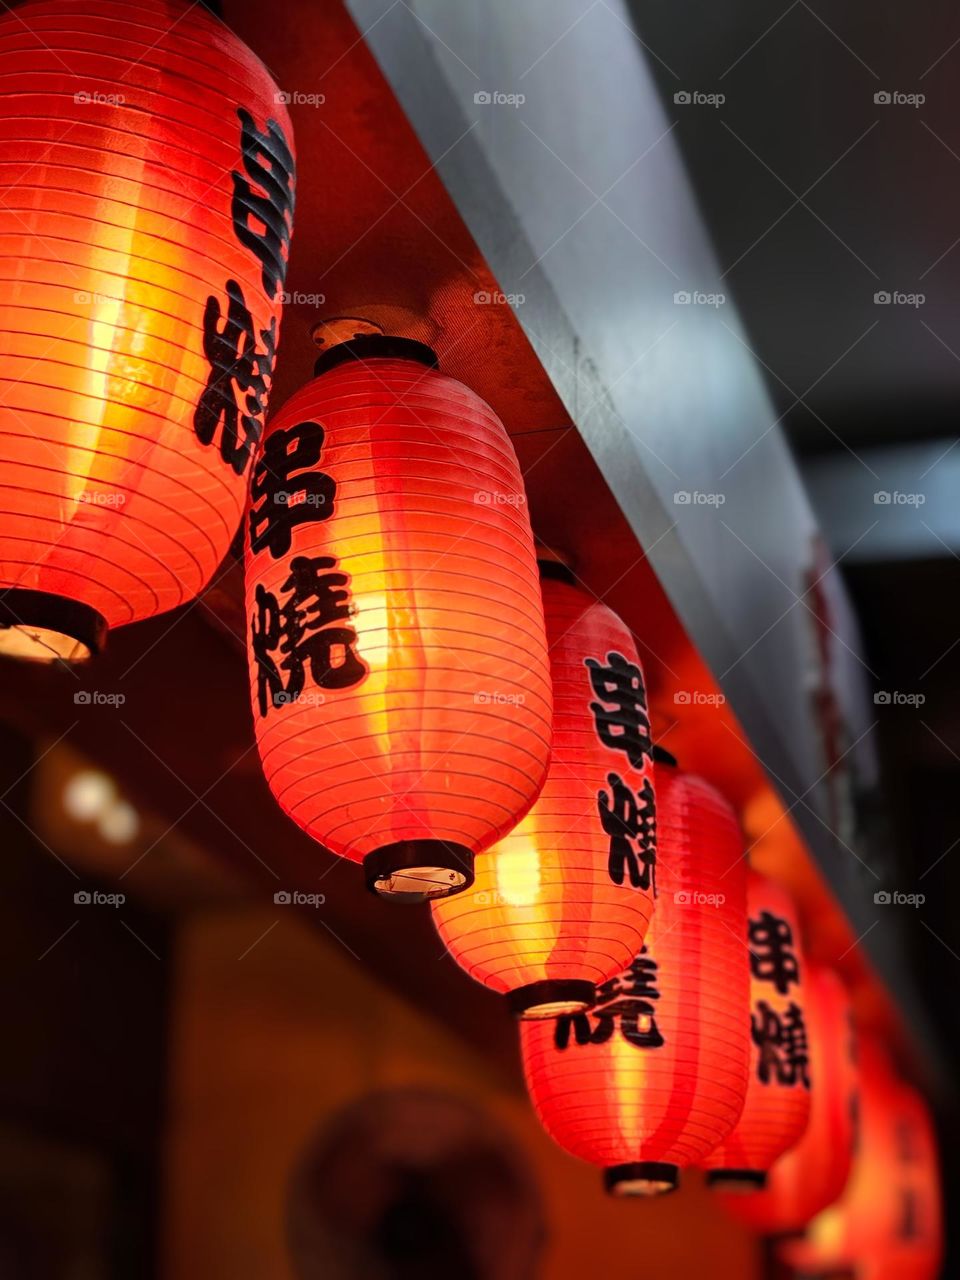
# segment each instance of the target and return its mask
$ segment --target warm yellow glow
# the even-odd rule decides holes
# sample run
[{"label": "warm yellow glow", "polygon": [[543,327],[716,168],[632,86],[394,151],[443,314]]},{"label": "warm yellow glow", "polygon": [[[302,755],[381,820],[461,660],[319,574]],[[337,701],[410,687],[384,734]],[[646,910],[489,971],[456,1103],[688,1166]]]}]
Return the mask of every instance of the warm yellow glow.
[{"label": "warm yellow glow", "polygon": [[512,907],[529,907],[538,904],[541,892],[541,871],[540,856],[536,841],[530,834],[523,832],[521,828],[505,839],[496,851],[495,858],[496,889],[499,900]]},{"label": "warm yellow glow", "polygon": [[100,771],[87,769],[75,772],[65,785],[63,796],[63,803],[66,813],[76,821],[86,822],[95,820],[105,813],[116,800],[116,788],[112,779]]}]

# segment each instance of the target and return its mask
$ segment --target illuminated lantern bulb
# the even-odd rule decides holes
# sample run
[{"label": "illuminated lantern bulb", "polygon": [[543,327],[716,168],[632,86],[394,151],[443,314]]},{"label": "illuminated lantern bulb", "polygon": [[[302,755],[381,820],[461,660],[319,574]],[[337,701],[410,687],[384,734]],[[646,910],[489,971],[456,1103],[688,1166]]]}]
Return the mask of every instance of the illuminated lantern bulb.
[{"label": "illuminated lantern bulb", "polygon": [[797,1143],[805,1130],[809,1119],[812,1078],[805,987],[805,971],[797,916],[791,898],[777,885],[751,870],[747,878],[747,947],[740,955],[750,974],[750,998],[746,1026],[752,1042],[749,1085],[743,1112],[736,1127],[704,1163],[710,1185],[743,1192],[764,1187],[771,1164]]},{"label": "illuminated lantern bulb", "polygon": [[598,987],[595,1008],[551,1021],[524,1021],[519,1027],[526,1086],[543,1127],[566,1152],[604,1168],[605,1187],[615,1195],[654,1195],[675,1189],[681,1168],[699,1163],[736,1124],[746,1097],[749,1045],[746,1015],[749,983],[741,941],[746,929],[745,870],[741,832],[730,806],[704,781],[678,771],[665,760],[658,765],[659,896],[644,948],[625,972]]},{"label": "illuminated lantern bulb", "polygon": [[781,1258],[800,1275],[840,1274],[845,1268],[866,1280],[937,1280],[942,1262],[942,1206],[935,1137],[927,1107],[918,1093],[896,1077],[885,1050],[874,1040],[863,1036],[859,1043],[860,1099],[858,1141],[851,1175],[841,1199],[814,1219],[802,1240],[785,1242],[780,1249]]},{"label": "illuminated lantern bulb", "polygon": [[291,398],[269,424],[252,479],[246,560],[252,698],[258,745],[266,778],[278,802],[294,821],[333,853],[363,864],[368,888],[396,901],[421,901],[461,891],[473,882],[473,856],[501,838],[525,815],[543,786],[550,755],[552,699],[538,575],[522,480],[511,440],[494,412],[468,388],[439,372],[435,354],[419,342],[365,331],[352,321],[323,332],[332,340],[317,362],[316,377]]},{"label": "illuminated lantern bulb", "polygon": [[115,782],[105,774],[97,770],[83,769],[74,773],[66,783],[63,793],[63,805],[68,815],[76,821],[87,822],[99,819],[117,800]]},{"label": "illuminated lantern bulb", "polygon": [[810,1047],[811,1103],[809,1121],[799,1142],[772,1164],[764,1188],[748,1194],[722,1193],[724,1208],[759,1234],[782,1237],[801,1232],[810,1220],[841,1196],[851,1168],[857,1100],[857,1076],[850,999],[840,978],[831,970],[808,962],[804,985]]},{"label": "illuminated lantern bulb", "polygon": [[255,56],[201,5],[171,0],[32,0],[0,16],[0,162],[0,386],[4,439],[0,464],[0,653],[36,660],[81,660],[102,649],[108,629],[172,609],[195,597],[224,559],[244,509],[250,458],[262,427],[271,379],[293,210],[294,161],[289,120],[276,86]]},{"label": "illuminated lantern bulb", "polygon": [[433,904],[434,922],[452,957],[472,977],[508,997],[512,1010],[522,1017],[546,1017],[587,1008],[594,1000],[594,986],[621,971],[640,950],[653,909],[656,884],[655,809],[651,756],[653,752],[643,673],[631,632],[607,606],[575,586],[569,573],[553,561],[541,563],[542,589],[553,689],[553,752],[545,786],[532,809],[510,834],[476,859],[476,880],[467,892]]}]

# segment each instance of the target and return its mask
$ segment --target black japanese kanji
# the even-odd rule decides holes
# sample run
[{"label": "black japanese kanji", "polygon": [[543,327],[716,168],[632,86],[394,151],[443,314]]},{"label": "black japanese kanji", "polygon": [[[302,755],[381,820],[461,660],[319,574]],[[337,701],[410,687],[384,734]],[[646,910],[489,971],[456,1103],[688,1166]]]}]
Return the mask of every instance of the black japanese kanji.
[{"label": "black japanese kanji", "polygon": [[757,1072],[759,1080],[765,1085],[775,1082],[786,1087],[801,1084],[809,1090],[807,1037],[802,1010],[792,1001],[782,1016],[765,1001],[759,1001],[751,1018],[752,1040],[759,1050]]},{"label": "black japanese kanji", "polygon": [[646,778],[639,792],[635,793],[617,773],[609,773],[608,777],[609,791],[598,791],[598,810],[604,832],[609,838],[608,873],[613,884],[622,885],[627,875],[632,886],[646,891],[652,888],[656,896],[656,812],[655,795],[650,780]]},{"label": "black japanese kanji", "polygon": [[[665,1043],[656,1021],[654,1001],[661,999],[657,984],[657,964],[644,949],[627,970],[597,987],[597,1004],[589,1015],[584,1012],[562,1016],[556,1020],[554,1040],[557,1048],[563,1050],[570,1044],[571,1032],[577,1045],[605,1043],[613,1036],[618,1025],[623,1040],[638,1048],[659,1048]],[[595,1025],[591,1028],[590,1017],[594,1019]]]},{"label": "black japanese kanji", "polygon": [[652,744],[645,686],[640,668],[616,652],[608,652],[605,666],[592,657],[584,659],[593,692],[598,701],[590,703],[599,739],[609,748],[625,752],[632,766],[637,769],[642,768],[645,756],[652,759]]},{"label": "black japanese kanji", "polygon": [[262,284],[268,298],[273,299],[284,281],[291,235],[294,200],[294,160],[282,130],[275,120],[268,119],[265,132],[261,132],[249,112],[239,107],[238,114],[241,126],[241,153],[246,176],[234,170],[232,174],[233,186],[231,213],[235,233],[241,243],[252,250],[260,262]]},{"label": "black japanese kanji", "polygon": [[277,321],[273,316],[269,329],[259,331],[260,350],[252,318],[240,286],[234,279],[226,283],[228,307],[224,318],[219,298],[213,295],[208,297],[203,316],[203,352],[209,366],[208,378],[194,414],[194,430],[202,444],[211,445],[220,429],[219,451],[237,475],[242,475],[261,436],[276,352]]},{"label": "black japanese kanji", "polygon": [[327,520],[333,512],[336,484],[331,476],[314,468],[320,462],[325,433],[320,423],[306,420],[287,429],[275,430],[268,438],[254,468],[251,485],[251,506],[249,517],[251,551],[255,554],[267,548],[273,558],[279,558],[290,550],[292,529],[302,523]]},{"label": "black japanese kanji", "polygon": [[288,594],[281,604],[276,595],[258,584],[255,595],[255,611],[252,623],[252,645],[257,674],[258,703],[261,716],[266,716],[270,707],[278,707],[296,701],[302,694],[308,669],[313,684],[320,689],[341,689],[354,685],[366,675],[369,667],[355,651],[357,636],[353,626],[334,625],[352,616],[348,575],[337,570],[337,561],[329,557],[295,557],[290,564],[290,575],[280,589]]},{"label": "black japanese kanji", "polygon": [[791,984],[799,982],[799,967],[794,948],[792,931],[786,920],[765,910],[759,917],[749,919],[750,970],[757,980],[771,982],[781,995],[786,995]]}]

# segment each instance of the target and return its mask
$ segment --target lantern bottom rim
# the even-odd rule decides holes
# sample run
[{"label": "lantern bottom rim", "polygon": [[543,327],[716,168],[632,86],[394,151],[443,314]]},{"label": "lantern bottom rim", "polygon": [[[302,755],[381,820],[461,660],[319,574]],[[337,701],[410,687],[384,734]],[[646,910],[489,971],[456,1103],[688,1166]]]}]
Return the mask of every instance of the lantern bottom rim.
[{"label": "lantern bottom rim", "polygon": [[735,1192],[751,1192],[764,1189],[767,1179],[766,1171],[750,1169],[723,1168],[708,1171],[706,1180],[709,1187],[718,1187],[723,1190]]},{"label": "lantern bottom rim", "polygon": [[432,839],[398,841],[382,846],[363,857],[363,868],[368,889],[385,900],[405,904],[421,903],[451,896],[470,887],[474,880],[474,855],[472,850],[457,843]]},{"label": "lantern bottom rim", "polygon": [[108,628],[105,618],[95,609],[79,600],[46,592],[23,588],[10,587],[0,590],[0,655],[36,662],[82,662],[99,655],[105,646]]},{"label": "lantern bottom rim", "polygon": [[562,1015],[582,1012],[592,1007],[596,999],[595,986],[591,981],[580,979],[548,979],[524,985],[507,993],[507,1001],[512,1014],[523,1020],[537,1020],[554,1018]]},{"label": "lantern bottom rim", "polygon": [[608,1167],[604,1171],[604,1186],[608,1193],[615,1196],[650,1197],[674,1192],[679,1186],[679,1166],[664,1162],[642,1161]]}]

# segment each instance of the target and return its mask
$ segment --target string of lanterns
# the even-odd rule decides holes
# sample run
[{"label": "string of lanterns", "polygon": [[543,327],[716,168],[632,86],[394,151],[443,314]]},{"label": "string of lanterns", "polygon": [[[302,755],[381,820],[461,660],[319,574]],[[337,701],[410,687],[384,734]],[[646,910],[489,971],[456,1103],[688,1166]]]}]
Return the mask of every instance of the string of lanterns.
[{"label": "string of lanterns", "polygon": [[122,0],[36,0],[0,19],[0,177],[11,177],[0,211],[0,401],[4,406],[0,511],[0,652],[33,660],[81,660],[101,652],[108,630],[189,602],[210,580],[243,518],[250,685],[257,744],[269,788],[287,815],[323,848],[362,867],[367,886],[386,901],[430,903],[437,931],[459,966],[506,999],[516,1015],[527,1090],[545,1128],[564,1150],[601,1168],[610,1193],[651,1196],[676,1189],[683,1169],[702,1168],[728,1210],[760,1233],[806,1235],[783,1246],[784,1262],[801,1271],[867,1263],[870,1280],[936,1275],[941,1233],[937,1155],[928,1111],[873,1042],[860,1036],[855,1059],[849,997],[836,973],[805,961],[797,913],[784,889],[747,869],[737,818],[724,798],[654,745],[644,674],[630,629],[552,556],[538,560],[516,455],[505,427],[477,394],[440,371],[433,350],[356,319],[326,326],[314,377],[265,423],[279,332],[280,302],[293,226],[295,170],[292,130],[277,87],[254,55],[198,5],[138,0],[135,23]]}]

